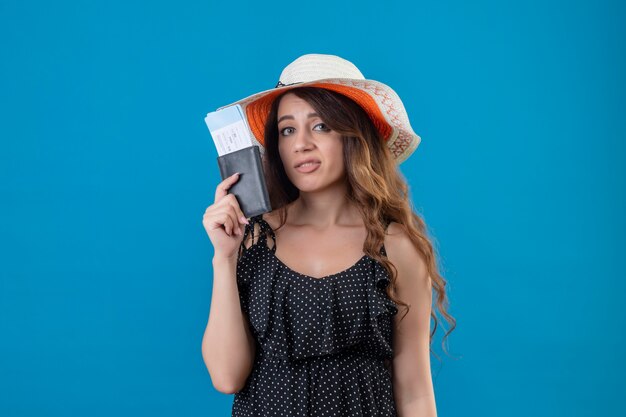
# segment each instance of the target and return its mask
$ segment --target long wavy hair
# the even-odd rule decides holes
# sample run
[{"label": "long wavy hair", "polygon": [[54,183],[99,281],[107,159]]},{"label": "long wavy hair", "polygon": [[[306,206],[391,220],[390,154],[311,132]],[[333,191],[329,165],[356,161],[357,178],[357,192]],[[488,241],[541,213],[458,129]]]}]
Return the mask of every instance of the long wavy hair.
[{"label": "long wavy hair", "polygon": [[[384,244],[385,225],[392,220],[400,224],[420,253],[424,256],[433,288],[436,293],[436,308],[451,326],[442,339],[442,345],[445,351],[444,340],[456,326],[456,321],[447,311],[449,303],[445,291],[446,282],[439,272],[435,251],[427,235],[425,222],[412,209],[405,180],[401,177],[394,158],[367,114],[357,103],[345,96],[330,90],[313,87],[300,87],[291,89],[280,95],[273,102],[265,127],[265,154],[263,159],[266,181],[272,207],[278,209],[281,228],[287,221],[287,205],[298,198],[299,191],[288,178],[278,151],[278,130],[277,117],[280,100],[287,93],[292,93],[308,102],[316,111],[328,127],[342,135],[348,190],[348,198],[361,212],[368,230],[363,252],[381,263],[390,274],[390,284],[387,288],[387,294],[392,301],[406,308],[402,320],[408,312],[410,306],[395,296],[397,269],[387,258],[380,255],[377,250]],[[429,338],[431,346],[438,324],[436,312],[431,307],[431,316],[434,322]]]}]

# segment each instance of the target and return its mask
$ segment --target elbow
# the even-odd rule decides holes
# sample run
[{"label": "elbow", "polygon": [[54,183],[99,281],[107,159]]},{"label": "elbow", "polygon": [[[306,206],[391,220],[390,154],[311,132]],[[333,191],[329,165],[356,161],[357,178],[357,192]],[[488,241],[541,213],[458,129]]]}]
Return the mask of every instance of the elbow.
[{"label": "elbow", "polygon": [[221,393],[226,394],[234,394],[242,390],[246,382],[246,378],[237,377],[224,370],[218,370],[207,367],[211,380],[214,389]]},{"label": "elbow", "polygon": [[209,356],[203,348],[203,358],[207,369],[210,376],[213,387],[219,392],[225,394],[235,394],[244,388],[250,370],[249,368],[245,374],[238,375],[242,372],[240,369],[233,369],[229,367],[218,366],[219,361],[217,362],[209,360]]},{"label": "elbow", "polygon": [[236,382],[236,381],[224,379],[219,379],[211,377],[212,383],[214,388],[219,392],[225,394],[234,394],[238,392],[243,389],[243,385]]}]

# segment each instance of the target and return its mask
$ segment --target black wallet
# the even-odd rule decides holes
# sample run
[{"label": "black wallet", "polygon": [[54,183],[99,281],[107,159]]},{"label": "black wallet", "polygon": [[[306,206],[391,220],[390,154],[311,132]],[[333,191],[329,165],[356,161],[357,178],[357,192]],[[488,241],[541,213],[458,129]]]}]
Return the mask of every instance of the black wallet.
[{"label": "black wallet", "polygon": [[217,159],[221,177],[223,180],[237,172],[240,172],[239,179],[229,188],[228,192],[235,195],[242,211],[247,218],[253,217],[260,214],[271,211],[271,206],[264,175],[260,153],[258,146],[254,145],[230,153],[219,156]]}]

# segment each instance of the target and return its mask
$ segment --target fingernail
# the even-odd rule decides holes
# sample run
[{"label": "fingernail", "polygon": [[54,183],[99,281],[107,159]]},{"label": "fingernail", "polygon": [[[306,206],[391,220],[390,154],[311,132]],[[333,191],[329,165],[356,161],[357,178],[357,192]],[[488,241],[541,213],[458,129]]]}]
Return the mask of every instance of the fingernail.
[{"label": "fingernail", "polygon": [[240,219],[243,223],[248,224],[249,224],[249,223],[246,217],[245,216],[241,216]]},{"label": "fingernail", "polygon": [[232,175],[230,176],[232,177],[236,176],[240,174],[241,173],[237,172]]}]

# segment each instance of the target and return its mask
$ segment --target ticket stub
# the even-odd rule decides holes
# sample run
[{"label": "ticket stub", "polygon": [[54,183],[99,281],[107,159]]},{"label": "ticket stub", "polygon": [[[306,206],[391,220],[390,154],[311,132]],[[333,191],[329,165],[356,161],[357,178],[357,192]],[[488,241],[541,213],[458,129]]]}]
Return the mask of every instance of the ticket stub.
[{"label": "ticket stub", "polygon": [[205,118],[205,122],[211,134],[219,156],[234,152],[252,145],[251,133],[240,105],[236,104],[217,111],[208,113]]}]

